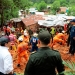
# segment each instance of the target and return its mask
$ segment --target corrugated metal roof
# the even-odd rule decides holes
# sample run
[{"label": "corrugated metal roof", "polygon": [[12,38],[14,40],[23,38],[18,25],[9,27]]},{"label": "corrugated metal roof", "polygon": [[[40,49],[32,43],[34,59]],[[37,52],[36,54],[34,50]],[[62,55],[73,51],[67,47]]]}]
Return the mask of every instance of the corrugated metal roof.
[{"label": "corrugated metal roof", "polygon": [[27,26],[34,24],[38,22],[38,20],[44,20],[43,16],[39,15],[32,15],[27,17],[23,19],[22,18],[22,22]]}]

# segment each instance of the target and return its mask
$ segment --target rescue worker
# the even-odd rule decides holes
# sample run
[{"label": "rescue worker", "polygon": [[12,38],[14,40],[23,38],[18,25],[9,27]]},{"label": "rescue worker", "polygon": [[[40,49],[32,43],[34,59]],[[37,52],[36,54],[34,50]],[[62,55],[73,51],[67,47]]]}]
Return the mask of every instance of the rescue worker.
[{"label": "rescue worker", "polygon": [[65,32],[63,31],[62,30],[63,33],[59,33],[56,35],[55,36],[53,39],[53,45],[56,43],[61,43],[59,44],[65,45],[66,41],[65,34],[62,34]]},{"label": "rescue worker", "polygon": [[39,50],[38,49],[38,45],[37,47],[38,41],[37,35],[39,34],[35,33],[34,33],[32,38],[30,39],[30,43],[32,47],[30,51],[31,52]]},{"label": "rescue worker", "polygon": [[18,40],[19,40],[19,44],[17,48],[18,58],[18,65],[16,66],[20,67],[21,59],[23,57],[24,57],[27,63],[28,59],[28,52],[27,54],[28,48],[28,44],[24,42],[23,43],[23,38],[20,37]]},{"label": "rescue worker", "polygon": [[[25,75],[57,75],[55,74],[58,72],[59,75],[65,75],[63,73],[64,69],[64,65],[63,65],[61,57],[59,52],[55,50],[50,49],[50,47],[48,47],[49,42],[50,44],[50,37],[51,39],[50,34],[48,31],[42,31],[44,32],[40,32],[38,35],[39,41],[38,39],[40,47],[39,50],[34,53],[31,54],[25,69],[24,74]],[[56,68],[57,70],[57,71],[56,73]]]},{"label": "rescue worker", "polygon": [[53,35],[51,36],[54,36],[56,31],[54,27],[51,27],[51,31],[49,32]]},{"label": "rescue worker", "polygon": [[71,55],[74,55],[75,51],[75,19],[72,19],[70,22],[72,25],[70,33],[70,42],[71,40],[70,46],[69,53],[71,53]]},{"label": "rescue worker", "polygon": [[29,43],[29,36],[27,31],[24,31],[24,34],[19,37],[22,37],[24,42],[27,43]]},{"label": "rescue worker", "polygon": [[50,33],[52,41],[53,43],[53,38],[56,32],[55,28],[53,27],[50,28]]}]

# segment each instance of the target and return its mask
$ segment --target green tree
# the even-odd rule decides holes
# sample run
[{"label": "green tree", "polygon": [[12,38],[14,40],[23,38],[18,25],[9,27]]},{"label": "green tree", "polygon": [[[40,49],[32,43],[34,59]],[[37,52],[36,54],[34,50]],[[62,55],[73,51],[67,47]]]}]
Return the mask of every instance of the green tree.
[{"label": "green tree", "polygon": [[24,9],[27,7],[29,7],[29,1],[27,0],[13,0],[16,6],[20,9],[26,10]]},{"label": "green tree", "polygon": [[30,6],[33,6],[34,4],[31,0],[29,3]]},{"label": "green tree", "polygon": [[[30,2],[32,1],[26,0],[13,0],[17,8],[18,7],[21,11],[22,9],[24,14],[25,12],[27,15],[28,11],[28,10],[32,3]],[[25,14],[24,15],[25,17]]]},{"label": "green tree", "polygon": [[60,2],[61,1],[57,0],[53,2],[55,3],[52,4],[52,8],[51,6],[53,12],[51,13],[56,14],[56,12],[58,9],[59,7],[60,9]]},{"label": "green tree", "polygon": [[[11,5],[13,5],[13,1],[11,0],[0,0],[0,14],[1,18],[0,16],[1,24],[2,26],[5,21],[4,17],[6,16],[4,16],[5,10],[9,10],[7,12],[11,10],[10,9],[14,6]],[[10,17],[10,14],[9,15]],[[8,17],[7,16],[7,18],[8,18]]]},{"label": "green tree", "polygon": [[75,5],[75,0],[70,0],[69,3],[69,5]]},{"label": "green tree", "polygon": [[35,3],[33,6],[37,8],[38,4],[39,3]]},{"label": "green tree", "polygon": [[52,3],[56,0],[43,0],[48,4]]},{"label": "green tree", "polygon": [[38,11],[42,11],[47,8],[47,4],[43,1],[41,1],[38,5]]},{"label": "green tree", "polygon": [[75,16],[75,6],[70,6],[72,7],[69,7],[68,11],[68,15],[70,15]]},{"label": "green tree", "polygon": [[63,6],[67,6],[68,4],[69,3],[65,0],[60,0],[60,5]]},{"label": "green tree", "polygon": [[[56,0],[42,0],[44,1],[48,4],[52,3]],[[42,1],[40,0],[30,0],[34,3],[40,3]]]}]

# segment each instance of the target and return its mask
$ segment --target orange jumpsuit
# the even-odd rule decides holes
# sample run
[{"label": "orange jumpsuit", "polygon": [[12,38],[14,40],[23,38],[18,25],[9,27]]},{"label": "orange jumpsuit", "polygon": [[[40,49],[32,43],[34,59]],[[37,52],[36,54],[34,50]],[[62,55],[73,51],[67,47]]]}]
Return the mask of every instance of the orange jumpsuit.
[{"label": "orange jumpsuit", "polygon": [[63,44],[61,45],[64,45],[66,41],[65,35],[62,33],[58,33],[53,39],[53,44],[57,43],[58,43],[58,42]]},{"label": "orange jumpsuit", "polygon": [[21,35],[23,36],[19,36],[23,38],[23,42],[28,43],[29,43],[29,36],[27,36]]},{"label": "orange jumpsuit", "polygon": [[18,58],[18,64],[20,64],[22,56],[23,57],[24,57],[27,62],[28,60],[28,52],[27,54],[28,47],[27,43],[23,42],[19,44],[17,48]]}]

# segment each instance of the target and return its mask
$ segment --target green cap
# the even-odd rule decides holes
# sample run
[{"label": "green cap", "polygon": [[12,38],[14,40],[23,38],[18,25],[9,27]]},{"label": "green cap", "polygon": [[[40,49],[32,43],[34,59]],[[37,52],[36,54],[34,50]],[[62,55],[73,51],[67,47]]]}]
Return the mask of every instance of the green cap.
[{"label": "green cap", "polygon": [[45,44],[49,44],[50,42],[51,35],[50,34],[47,30],[41,30],[43,31],[39,32],[38,37],[39,40]]}]

